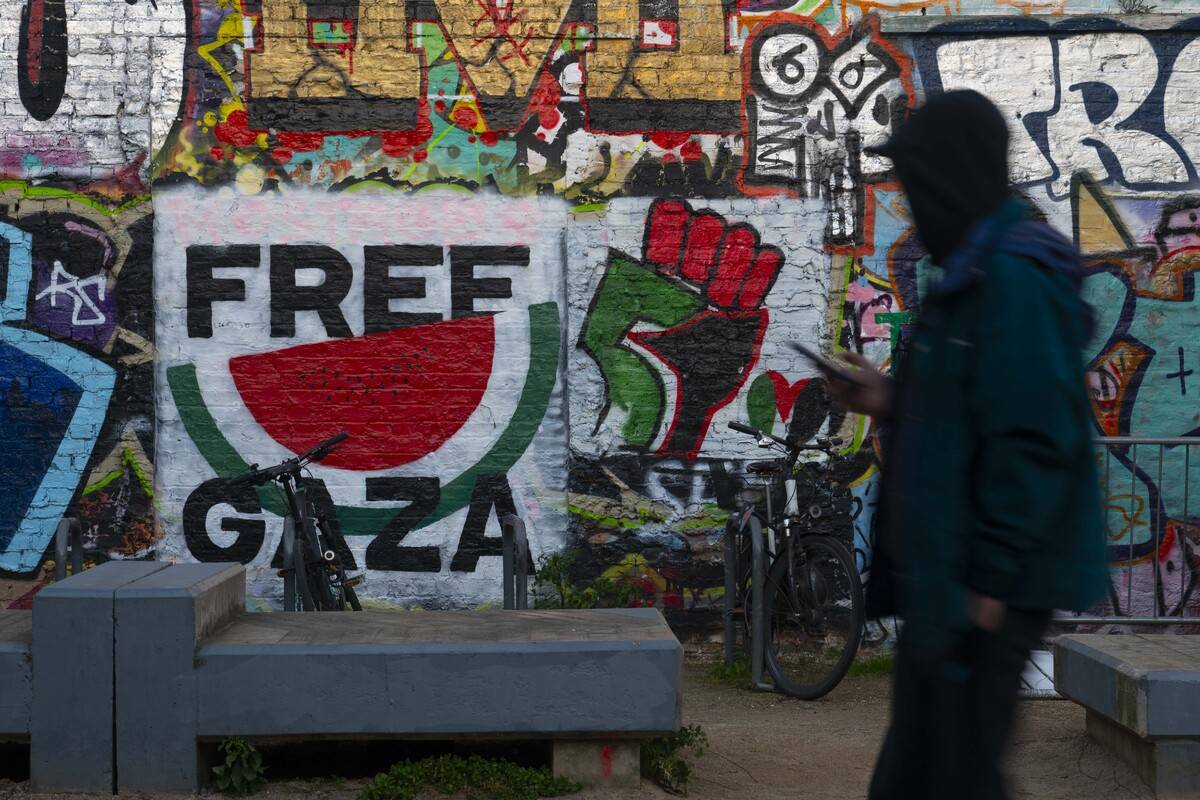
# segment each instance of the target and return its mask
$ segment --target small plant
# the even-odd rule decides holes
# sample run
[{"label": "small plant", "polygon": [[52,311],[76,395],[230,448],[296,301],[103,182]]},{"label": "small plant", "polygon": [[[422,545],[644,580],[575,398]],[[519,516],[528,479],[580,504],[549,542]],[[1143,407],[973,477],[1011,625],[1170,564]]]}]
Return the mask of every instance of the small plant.
[{"label": "small plant", "polygon": [[861,653],[851,665],[848,674],[854,676],[874,676],[891,674],[893,670],[894,655],[889,651],[883,651],[870,654]]},{"label": "small plant", "polygon": [[660,787],[671,794],[686,796],[691,775],[691,766],[684,756],[685,750],[698,759],[708,745],[708,738],[699,725],[686,726],[671,736],[648,740],[641,745],[641,775],[652,780]]},{"label": "small plant", "polygon": [[1145,0],[1117,0],[1121,13],[1129,15],[1138,14],[1149,14],[1155,10],[1157,6],[1146,3]]},{"label": "small plant", "polygon": [[475,755],[467,757],[445,755],[440,757],[396,763],[388,772],[377,775],[362,791],[359,800],[412,800],[426,788],[444,795],[464,795],[469,798],[494,798],[498,800],[534,800],[545,797],[557,797],[578,791],[581,787],[568,779],[554,776],[548,768],[524,768],[507,761],[488,759]]},{"label": "small plant", "polygon": [[578,555],[573,551],[567,551],[562,553],[546,554],[539,559],[538,567],[534,580],[535,608],[623,608],[637,605],[643,591],[631,577],[625,576],[615,580],[600,576],[584,587],[576,586],[569,573]]},{"label": "small plant", "polygon": [[727,663],[722,660],[709,668],[706,674],[707,679],[713,683],[744,688],[751,684],[751,662],[746,656],[740,656],[731,663]]},{"label": "small plant", "polygon": [[227,794],[246,795],[252,794],[259,790],[265,782],[265,770],[260,753],[244,739],[239,737],[229,737],[222,741],[218,749],[224,753],[224,763],[213,768],[217,786],[220,791]]}]

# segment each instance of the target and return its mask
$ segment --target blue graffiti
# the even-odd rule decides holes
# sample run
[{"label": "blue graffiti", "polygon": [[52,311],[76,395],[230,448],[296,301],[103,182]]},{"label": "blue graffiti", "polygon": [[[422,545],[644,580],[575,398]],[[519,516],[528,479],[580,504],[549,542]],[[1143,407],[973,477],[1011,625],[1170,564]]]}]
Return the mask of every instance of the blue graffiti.
[{"label": "blue graffiti", "polygon": [[0,436],[8,447],[8,459],[19,459],[19,467],[7,470],[4,497],[0,502],[0,570],[21,573],[35,570],[77,488],[102,425],[115,383],[115,371],[106,364],[68,345],[17,325],[25,322],[32,271],[32,236],[0,221],[0,242],[7,251],[7,276],[4,298],[0,306],[0,390],[7,392],[0,413]]}]

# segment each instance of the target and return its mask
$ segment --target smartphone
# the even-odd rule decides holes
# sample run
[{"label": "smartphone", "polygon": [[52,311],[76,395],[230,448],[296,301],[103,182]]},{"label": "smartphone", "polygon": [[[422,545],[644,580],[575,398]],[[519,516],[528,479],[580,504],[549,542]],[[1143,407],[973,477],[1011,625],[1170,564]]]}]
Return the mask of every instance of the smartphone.
[{"label": "smartphone", "polygon": [[796,342],[789,342],[790,346],[811,362],[818,370],[828,377],[857,386],[864,386],[864,382],[849,371],[804,345]]}]

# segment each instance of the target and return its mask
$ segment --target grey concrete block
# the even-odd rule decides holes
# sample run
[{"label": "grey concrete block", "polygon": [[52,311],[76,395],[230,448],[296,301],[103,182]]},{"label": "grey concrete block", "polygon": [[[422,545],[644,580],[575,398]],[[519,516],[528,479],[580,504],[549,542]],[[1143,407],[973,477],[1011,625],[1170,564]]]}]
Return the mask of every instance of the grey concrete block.
[{"label": "grey concrete block", "polygon": [[1200,795],[1200,740],[1173,738],[1144,738],[1104,716],[1089,709],[1086,724],[1089,735],[1131,767],[1160,800],[1197,800]]},{"label": "grey concrete block", "polygon": [[659,612],[650,608],[619,611],[491,611],[402,614],[369,611],[351,614],[253,614],[243,616],[201,647],[197,659],[200,736],[367,735],[407,736],[518,735],[533,738],[579,738],[597,734],[658,735],[676,731],[680,725],[682,649]]},{"label": "grey concrete block", "polygon": [[116,761],[120,793],[160,791],[191,793],[198,788],[203,778],[197,752],[197,700],[195,662],[197,643],[245,611],[245,573],[241,564],[186,564],[173,566],[120,588],[116,593],[115,634]]},{"label": "grey concrete block", "polygon": [[1200,647],[1188,637],[1161,635],[1075,635],[1060,637],[1055,644],[1055,687],[1061,694],[1122,725],[1140,736],[1200,736]]},{"label": "grey concrete block", "polygon": [[33,662],[33,698],[31,726],[31,781],[34,792],[74,792],[111,794],[115,791],[113,725],[114,647],[114,595],[119,588],[168,567],[166,563],[112,561],[42,589],[34,598],[31,654]]},{"label": "grey concrete block", "polygon": [[0,611],[0,685],[3,689],[0,693],[0,738],[11,739],[23,739],[29,737],[33,693],[31,659],[32,629],[32,613],[28,611]]},{"label": "grey concrete block", "polygon": [[555,741],[552,746],[552,767],[554,775],[565,777],[586,787],[617,789],[636,788],[640,783],[640,742],[636,740],[585,740],[581,741]]}]

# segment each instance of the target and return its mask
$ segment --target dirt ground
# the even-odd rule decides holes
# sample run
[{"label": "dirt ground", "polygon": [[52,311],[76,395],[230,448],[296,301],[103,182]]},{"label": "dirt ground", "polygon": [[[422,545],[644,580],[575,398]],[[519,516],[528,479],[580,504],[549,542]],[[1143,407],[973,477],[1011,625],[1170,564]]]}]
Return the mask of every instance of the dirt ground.
[{"label": "dirt ground", "polygon": [[[890,689],[888,676],[850,676],[828,697],[812,703],[716,684],[707,677],[707,665],[690,658],[685,667],[684,723],[702,725],[710,741],[710,749],[694,765],[690,797],[700,800],[716,798],[846,800],[865,797],[870,773],[887,719]],[[1022,702],[1019,728],[1009,762],[1014,797],[1044,800],[1148,800],[1153,797],[1134,773],[1085,736],[1083,709],[1060,699]],[[315,800],[354,800],[363,780],[273,782],[257,797],[269,800],[308,798]],[[639,790],[623,792],[591,790],[572,796],[577,800],[654,800],[671,797],[644,780]],[[0,782],[0,800],[32,798],[27,783]]]}]

